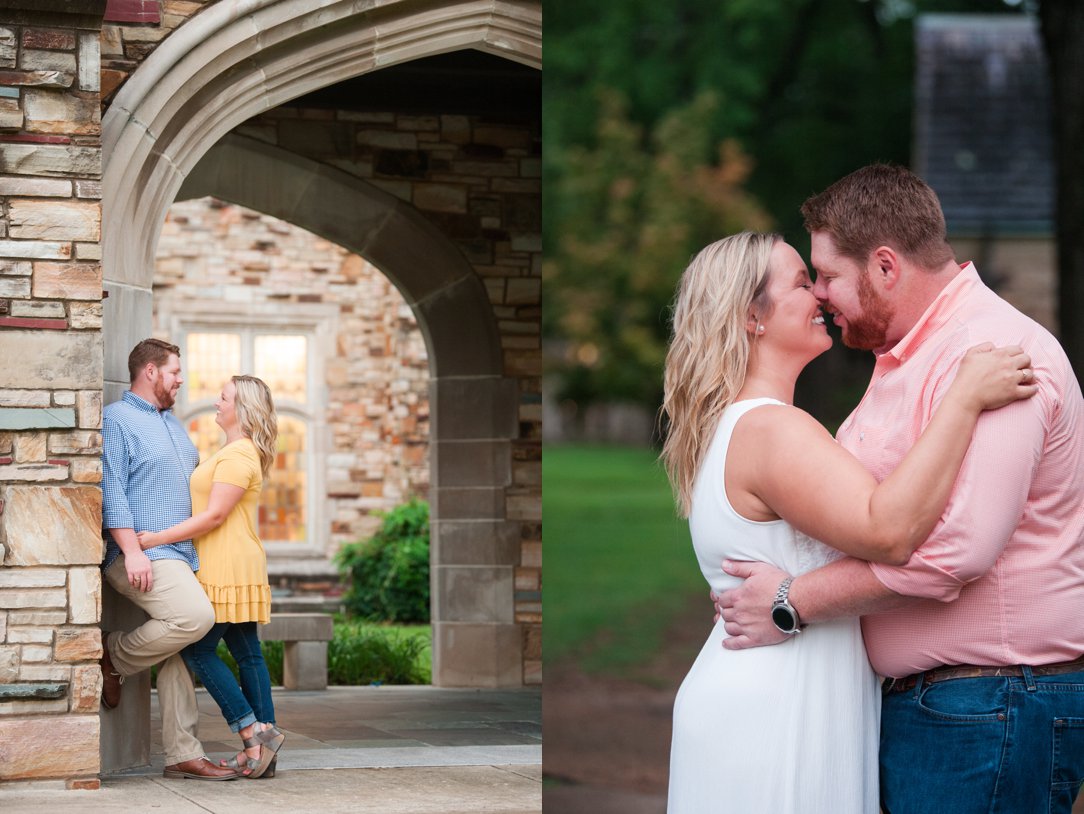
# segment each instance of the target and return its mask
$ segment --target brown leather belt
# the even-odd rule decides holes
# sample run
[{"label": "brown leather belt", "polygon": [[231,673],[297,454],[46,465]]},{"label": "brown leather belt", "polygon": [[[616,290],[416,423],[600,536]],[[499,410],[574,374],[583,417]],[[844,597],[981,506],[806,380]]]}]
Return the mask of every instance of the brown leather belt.
[{"label": "brown leather belt", "polygon": [[[903,692],[914,688],[921,677],[924,684],[930,684],[952,679],[986,677],[1022,677],[1025,669],[1020,665],[996,667],[987,667],[967,665],[942,667],[897,679],[893,678],[886,679],[883,685],[884,692]],[[1084,672],[1084,656],[1073,661],[1030,667],[1030,672],[1035,676],[1044,676],[1078,672]]]}]

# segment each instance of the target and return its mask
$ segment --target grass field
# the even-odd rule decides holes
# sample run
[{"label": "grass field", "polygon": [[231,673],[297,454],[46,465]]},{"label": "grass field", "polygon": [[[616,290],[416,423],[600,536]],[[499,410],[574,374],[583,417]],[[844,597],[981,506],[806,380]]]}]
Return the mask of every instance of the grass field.
[{"label": "grass field", "polygon": [[652,450],[614,447],[546,446],[543,457],[543,509],[545,521],[545,622],[543,626],[544,658],[547,665],[571,659],[588,671],[621,673],[655,653],[667,623],[696,591],[705,594],[705,614],[710,613],[706,586],[691,549],[686,522],[677,517],[665,473]]}]

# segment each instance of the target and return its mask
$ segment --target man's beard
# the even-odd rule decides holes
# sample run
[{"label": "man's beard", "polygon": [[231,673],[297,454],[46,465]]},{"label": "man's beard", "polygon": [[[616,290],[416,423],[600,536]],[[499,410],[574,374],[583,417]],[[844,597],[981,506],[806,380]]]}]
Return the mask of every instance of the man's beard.
[{"label": "man's beard", "polygon": [[161,380],[154,382],[154,394],[158,403],[159,409],[163,410],[171,408],[175,402],[175,398],[173,394],[162,385]]},{"label": "man's beard", "polygon": [[879,350],[885,346],[888,327],[894,313],[888,303],[874,289],[866,273],[859,273],[857,280],[857,293],[861,309],[861,316],[855,319],[847,318],[842,337],[844,344],[853,348],[865,350]]}]

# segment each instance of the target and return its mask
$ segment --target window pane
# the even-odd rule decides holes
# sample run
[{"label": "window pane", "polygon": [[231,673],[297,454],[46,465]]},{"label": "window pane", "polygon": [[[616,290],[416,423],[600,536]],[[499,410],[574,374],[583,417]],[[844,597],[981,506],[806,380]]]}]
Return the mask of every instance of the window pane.
[{"label": "window pane", "polygon": [[260,534],[263,541],[288,542],[306,542],[306,527],[307,479],[306,474],[306,423],[298,419],[280,415],[278,422],[279,431],[277,445],[277,453],[269,479],[265,480],[259,515]]},{"label": "window pane", "polygon": [[275,400],[287,400],[303,404],[307,402],[306,370],[307,366],[307,340],[306,336],[288,335],[259,335],[254,339],[254,374],[264,380],[269,387]]},{"label": "window pane", "polygon": [[199,451],[201,461],[206,461],[221,448],[225,440],[225,435],[215,421],[215,412],[201,413],[189,420],[187,429],[190,437]]},{"label": "window pane", "polygon": [[188,335],[185,355],[182,361],[182,373],[187,383],[188,403],[204,399],[216,399],[225,383],[231,376],[241,372],[241,343],[239,334],[211,333],[193,333]]}]

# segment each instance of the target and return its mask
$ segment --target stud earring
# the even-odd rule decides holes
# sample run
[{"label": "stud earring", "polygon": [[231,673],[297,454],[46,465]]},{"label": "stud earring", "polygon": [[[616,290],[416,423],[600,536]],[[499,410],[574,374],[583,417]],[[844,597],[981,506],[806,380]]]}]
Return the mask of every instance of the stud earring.
[{"label": "stud earring", "polygon": [[758,323],[756,330],[757,333],[762,335],[764,332],[764,326]]}]

